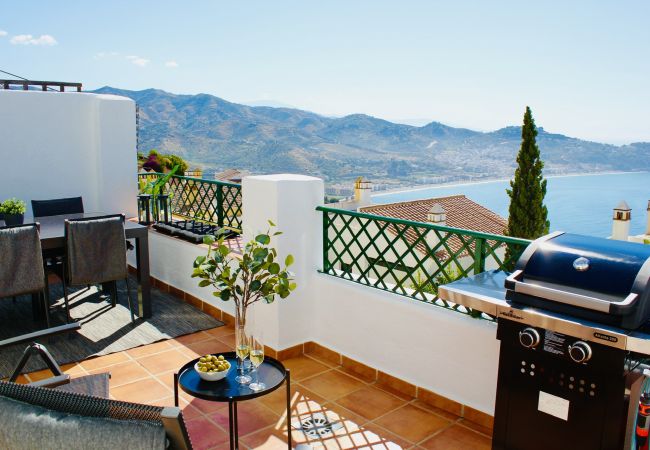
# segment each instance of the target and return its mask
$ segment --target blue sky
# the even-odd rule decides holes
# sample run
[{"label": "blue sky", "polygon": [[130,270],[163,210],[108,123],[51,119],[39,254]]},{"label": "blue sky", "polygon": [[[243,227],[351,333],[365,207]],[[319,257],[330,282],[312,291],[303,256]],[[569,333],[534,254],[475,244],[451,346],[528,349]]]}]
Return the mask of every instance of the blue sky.
[{"label": "blue sky", "polygon": [[616,143],[650,140],[650,1],[447,1],[257,1],[235,2],[207,1],[162,1],[58,2],[21,0],[0,13],[0,68],[33,79],[81,81],[87,90],[106,85],[129,89],[159,88],[177,93],[210,93],[235,102],[271,100],[329,115],[360,113],[416,124],[432,120],[482,131],[520,123],[525,106],[530,104],[538,124],[551,131],[591,140]]}]

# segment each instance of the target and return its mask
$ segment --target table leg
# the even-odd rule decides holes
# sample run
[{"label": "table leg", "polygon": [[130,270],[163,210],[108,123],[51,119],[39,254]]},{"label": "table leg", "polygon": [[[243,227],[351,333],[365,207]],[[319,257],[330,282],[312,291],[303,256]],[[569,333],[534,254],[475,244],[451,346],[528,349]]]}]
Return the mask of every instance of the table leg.
[{"label": "table leg", "polygon": [[176,407],[179,407],[179,401],[178,382],[178,374],[176,371],[174,374],[174,403]]},{"label": "table leg", "polygon": [[286,369],[287,376],[286,377],[286,392],[287,422],[288,444],[288,450],[292,450],[292,434],[291,411],[291,391],[290,370]]},{"label": "table leg", "polygon": [[136,250],[137,272],[137,277],[139,286],[138,291],[138,315],[142,318],[148,318],[152,316],[151,305],[150,269],[149,258],[148,231],[146,229],[144,234],[136,238]]},{"label": "table leg", "polygon": [[37,322],[44,321],[46,317],[44,313],[45,309],[45,305],[46,299],[42,291],[38,293],[31,294],[32,302],[32,308],[33,320]]},{"label": "table leg", "polygon": [[237,405],[237,401],[233,402],[233,408],[234,434],[234,438],[235,450],[239,450],[238,435],[238,420]]},{"label": "table leg", "polygon": [[233,411],[233,401],[229,399],[229,406],[228,404],[229,412],[229,430],[230,446],[230,450],[235,450],[234,437],[234,432]]}]

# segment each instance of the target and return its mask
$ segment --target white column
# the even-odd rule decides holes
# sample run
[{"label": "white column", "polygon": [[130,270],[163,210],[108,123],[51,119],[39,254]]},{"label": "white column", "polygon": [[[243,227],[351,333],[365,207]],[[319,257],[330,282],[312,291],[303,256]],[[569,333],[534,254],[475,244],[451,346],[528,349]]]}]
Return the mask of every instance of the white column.
[{"label": "white column", "polygon": [[291,269],[298,287],[287,299],[277,298],[273,304],[256,304],[253,319],[255,328],[262,329],[266,344],[278,350],[284,349],[313,339],[312,333],[313,307],[313,293],[309,288],[312,280],[321,264],[322,246],[322,214],[314,209],[324,203],[324,185],[322,179],[301,175],[280,174],[276,175],[250,176],[243,179],[242,187],[243,203],[243,234],[244,242],[248,242],[261,232],[266,232],[268,228],[268,220],[272,220],[283,234],[272,238],[272,245],[277,249],[282,262],[287,254],[293,254],[295,261]]}]

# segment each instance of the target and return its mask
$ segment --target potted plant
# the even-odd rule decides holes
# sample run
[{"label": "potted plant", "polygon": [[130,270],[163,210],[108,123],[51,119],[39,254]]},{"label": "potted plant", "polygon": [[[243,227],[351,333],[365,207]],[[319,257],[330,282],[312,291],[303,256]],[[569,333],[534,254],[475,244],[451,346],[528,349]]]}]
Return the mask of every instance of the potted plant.
[{"label": "potted plant", "polygon": [[245,335],[247,308],[258,302],[273,303],[276,297],[287,298],[297,286],[287,268],[295,261],[291,254],[286,257],[282,266],[278,261],[277,250],[270,246],[271,238],[282,233],[278,231],[272,233],[275,224],[269,220],[270,226],[266,233],[260,234],[246,244],[242,255],[232,255],[229,246],[224,244],[225,237],[223,233],[216,236],[204,236],[204,243],[208,245],[207,255],[197,257],[193,265],[192,278],[200,278],[199,287],[210,287],[214,289],[213,295],[223,301],[234,301],[236,310],[235,317],[236,336],[238,341],[236,345],[239,349],[239,337]]},{"label": "potted plant", "polygon": [[[164,193],[164,189],[168,181],[178,171],[180,166],[176,164],[171,171],[159,177],[152,181],[147,183],[146,180],[141,180],[139,185],[140,191],[139,197],[144,201],[149,201],[151,203],[149,210],[153,212],[153,217],[154,221],[169,221],[169,195]],[[152,218],[147,218],[142,222],[148,224]],[[165,215],[166,220],[159,220]]]},{"label": "potted plant", "polygon": [[9,226],[12,225],[18,225],[23,224],[25,211],[26,211],[26,205],[24,201],[15,198],[11,198],[0,203],[0,213],[4,218],[5,224]]}]

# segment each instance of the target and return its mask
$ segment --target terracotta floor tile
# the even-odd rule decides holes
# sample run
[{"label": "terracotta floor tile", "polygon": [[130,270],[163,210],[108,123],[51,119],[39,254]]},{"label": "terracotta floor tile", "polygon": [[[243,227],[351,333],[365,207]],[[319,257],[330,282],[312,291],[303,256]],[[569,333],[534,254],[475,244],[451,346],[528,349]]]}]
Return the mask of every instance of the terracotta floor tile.
[{"label": "terracotta floor tile", "polygon": [[183,347],[179,347],[182,349],[184,348],[191,353],[194,357],[198,357],[203,356],[207,354],[218,354],[233,351],[233,349],[226,344],[216,339],[211,339],[195,343],[187,344]]},{"label": "terracotta floor tile", "polygon": [[192,443],[194,449],[199,450],[206,450],[218,445],[228,442],[229,438],[228,433],[220,428],[208,419],[204,417],[187,421],[186,424]]},{"label": "terracotta floor tile", "polygon": [[445,418],[451,421],[457,421],[460,417],[452,413],[442,409],[434,406],[426,402],[420,400],[416,400],[412,402],[413,405],[432,412]]},{"label": "terracotta floor tile", "polygon": [[304,356],[299,357],[291,358],[283,361],[283,363],[291,372],[291,381],[299,381],[326,371],[331,368],[311,358]]},{"label": "terracotta floor tile", "polygon": [[338,399],[337,403],[350,410],[370,420],[373,420],[407,403],[403,400],[398,398],[386,392],[371,386],[367,386]]},{"label": "terracotta floor tile", "polygon": [[366,417],[360,415],[346,408],[335,402],[328,402],[323,405],[323,409],[328,417],[332,418],[336,421],[349,421],[353,423],[359,427],[369,421]]},{"label": "terracotta floor tile", "polygon": [[[261,404],[250,401],[238,402],[238,428],[240,437],[277,423],[280,416],[276,414]],[[225,429],[228,429],[229,424],[228,407],[207,415],[214,421]]]},{"label": "terracotta floor tile", "polygon": [[493,430],[484,426],[475,423],[466,419],[462,419],[458,422],[466,427],[483,434],[487,436],[492,436]]},{"label": "terracotta floor tile", "polygon": [[374,450],[378,450],[389,449],[393,450],[409,448],[412,444],[387,430],[373,423],[367,423],[361,427],[358,431],[351,432],[350,435],[355,448],[371,448]]},{"label": "terracotta floor tile", "polygon": [[147,378],[110,389],[111,396],[119,400],[134,402],[149,402],[167,397],[174,393],[153,378]]},{"label": "terracotta floor tile", "polygon": [[462,426],[455,424],[420,444],[421,447],[430,450],[464,450],[468,449],[481,450],[489,450],[491,447],[491,440],[487,437]]},{"label": "terracotta floor tile", "polygon": [[90,372],[94,374],[97,373],[109,372],[111,376],[109,384],[111,388],[116,387],[142,379],[152,377],[141,365],[134,361],[126,361],[128,362],[120,363],[107,368],[99,369]]},{"label": "terracotta floor tile", "polygon": [[198,332],[181,336],[172,339],[173,342],[178,343],[182,345],[198,342],[212,338],[211,335],[202,331]]},{"label": "terracotta floor tile", "polygon": [[[261,450],[286,450],[288,437],[286,429],[286,426],[278,427],[273,425],[248,435],[240,439],[240,444],[243,444],[252,449]],[[306,443],[307,441],[303,434],[293,429],[292,434],[292,442],[294,449],[297,444]]]},{"label": "terracotta floor tile", "polygon": [[[314,401],[320,404],[325,403],[325,399],[317,394],[301,385],[292,382],[291,393],[291,400],[292,410],[297,411],[298,408],[310,401]],[[286,387],[282,386],[275,391],[259,398],[259,401],[276,413],[279,414],[284,414],[286,410]]]},{"label": "terracotta floor tile", "polygon": [[100,356],[96,358],[88,359],[80,363],[85,370],[89,371],[106,367],[123,362],[127,361],[130,359],[125,352],[119,352],[117,353],[113,353],[108,355]]},{"label": "terracotta floor tile", "polygon": [[409,404],[376,420],[376,423],[399,436],[406,439],[411,442],[415,443],[419,442],[437,431],[449,425],[451,422],[437,415]]},{"label": "terracotta floor tile", "polygon": [[140,364],[151,373],[156,374],[179,369],[191,359],[189,356],[182,353],[176,349],[172,349],[167,351],[144,357],[138,359],[138,363]]},{"label": "terracotta floor tile", "polygon": [[209,334],[214,337],[225,336],[225,335],[234,334],[236,330],[231,326],[226,325],[218,327],[207,330],[204,330],[204,332]]},{"label": "terracotta floor tile", "polygon": [[219,340],[223,342],[230,348],[231,348],[233,352],[235,348],[235,335],[233,332],[232,334],[228,334],[219,336],[217,337]]},{"label": "terracotta floor tile", "polygon": [[72,363],[74,364],[67,364],[62,366],[63,371],[68,374],[74,377],[77,376],[87,375],[90,373],[82,367],[81,364],[77,363]]},{"label": "terracotta floor tile", "polygon": [[[224,402],[217,402],[204,400],[190,397],[188,400],[190,405],[202,413],[207,414],[213,413],[217,411],[225,409],[226,417],[227,419],[227,410],[228,404]],[[228,429],[228,424],[226,421],[226,425],[225,429]]]},{"label": "terracotta floor tile", "polygon": [[322,374],[301,381],[302,385],[331,401],[348,394],[363,387],[364,383],[350,376],[336,370],[331,370]]},{"label": "terracotta floor tile", "polygon": [[172,348],[169,340],[167,340],[158,342],[138,347],[127,350],[127,354],[136,359],[141,357],[146,356],[168,350]]}]

